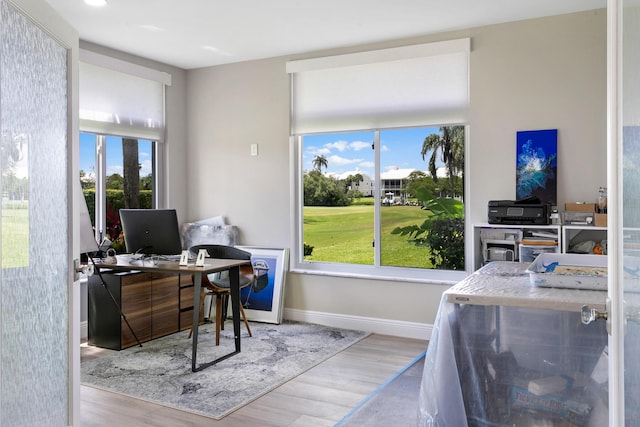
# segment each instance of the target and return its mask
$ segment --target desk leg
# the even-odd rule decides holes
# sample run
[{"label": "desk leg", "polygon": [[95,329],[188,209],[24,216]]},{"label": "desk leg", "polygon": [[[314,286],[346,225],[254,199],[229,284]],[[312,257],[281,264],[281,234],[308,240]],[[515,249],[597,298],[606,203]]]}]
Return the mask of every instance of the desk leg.
[{"label": "desk leg", "polygon": [[198,369],[195,367],[197,366],[196,359],[197,352],[198,334],[200,303],[201,295],[201,291],[202,273],[198,272],[193,275],[194,279],[194,297],[193,312],[192,335],[192,372],[196,372]]},{"label": "desk leg", "polygon": [[241,341],[240,337],[241,333],[240,326],[240,300],[239,271],[239,267],[234,267],[229,270],[230,284],[231,297],[233,320],[235,346],[235,350],[238,354],[241,350]]},{"label": "desk leg", "polygon": [[208,367],[239,353],[241,348],[240,313],[240,304],[239,267],[236,266],[229,269],[230,284],[232,308],[235,346],[235,351],[228,354],[224,355],[213,361],[204,363],[198,367],[196,361],[199,316],[200,298],[202,273],[194,273],[194,310],[192,352],[192,372],[200,371]]}]

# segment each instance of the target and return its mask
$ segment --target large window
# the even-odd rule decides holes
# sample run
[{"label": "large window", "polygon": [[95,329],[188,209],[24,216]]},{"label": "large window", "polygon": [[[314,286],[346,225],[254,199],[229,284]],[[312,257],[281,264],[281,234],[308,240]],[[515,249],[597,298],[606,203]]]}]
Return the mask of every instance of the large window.
[{"label": "large window", "polygon": [[161,196],[162,171],[157,160],[162,154],[164,136],[165,87],[171,85],[171,78],[169,74],[81,49],[79,110],[80,122],[80,176],[84,193],[98,240],[109,238],[117,251],[125,250],[119,215],[120,208],[164,208]]},{"label": "large window", "polygon": [[296,271],[364,277],[395,278],[430,281],[457,281],[465,275],[464,173],[468,100],[468,67],[469,39],[289,62],[287,68],[292,80],[291,133],[295,155],[294,202],[296,206],[292,267]]},{"label": "large window", "polygon": [[157,204],[155,194],[156,182],[155,141],[87,133],[80,133],[80,171],[81,183],[97,239],[109,238],[113,243],[114,248],[119,252],[124,251],[124,244],[118,209],[155,208]]},{"label": "large window", "polygon": [[[302,218],[303,264],[306,269],[316,269],[323,263],[325,268],[344,268],[335,264],[353,264],[376,267],[400,267],[424,269],[464,270],[464,219],[463,214],[464,126],[441,126],[373,131],[304,135],[299,138],[302,166]],[[427,209],[432,201],[454,202],[460,209],[443,213],[435,209]]]}]

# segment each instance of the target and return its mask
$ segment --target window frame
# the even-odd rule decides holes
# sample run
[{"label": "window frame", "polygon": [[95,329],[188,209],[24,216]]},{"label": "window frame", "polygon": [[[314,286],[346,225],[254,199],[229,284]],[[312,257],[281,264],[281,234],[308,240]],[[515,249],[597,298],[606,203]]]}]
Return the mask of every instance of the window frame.
[{"label": "window frame", "polygon": [[[302,140],[304,135],[290,135],[291,161],[290,169],[292,173],[291,181],[292,233],[290,271],[297,273],[366,279],[443,284],[454,284],[464,279],[472,271],[471,246],[472,242],[471,233],[472,228],[468,220],[471,211],[467,202],[464,207],[465,215],[465,269],[461,271],[388,266],[380,265],[380,248],[377,244],[375,248],[374,265],[347,264],[316,261],[305,261],[304,256],[304,226],[303,149]],[[365,130],[373,131],[375,136],[374,143],[375,172],[374,185],[374,237],[376,242],[381,242],[380,209],[381,205],[380,200],[381,193],[380,184],[380,155],[379,130]],[[465,124],[465,176],[469,168],[469,126]],[[464,192],[468,194],[468,180],[466,178]]]},{"label": "window frame", "polygon": [[[106,230],[106,215],[107,211],[106,194],[107,173],[106,146],[106,141],[108,137],[125,138],[118,135],[112,135],[80,129],[79,134],[91,134],[95,139],[95,188],[95,218],[93,218],[95,226],[95,237],[99,241],[103,238],[104,230]],[[161,203],[163,191],[162,187],[164,172],[163,163],[159,161],[163,154],[166,145],[154,140],[147,140],[151,142],[152,152],[153,187],[152,202],[153,209],[159,209],[165,206]],[[142,139],[137,137],[130,137],[128,138]]]}]

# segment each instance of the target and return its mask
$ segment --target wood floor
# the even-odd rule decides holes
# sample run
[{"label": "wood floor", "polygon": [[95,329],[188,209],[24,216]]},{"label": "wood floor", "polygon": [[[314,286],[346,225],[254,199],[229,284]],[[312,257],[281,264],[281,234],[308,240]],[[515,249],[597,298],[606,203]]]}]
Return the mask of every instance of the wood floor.
[{"label": "wood floor", "polygon": [[[81,425],[86,426],[169,426],[173,427],[200,426],[228,427],[265,426],[323,427],[333,426],[380,385],[426,350],[427,341],[394,337],[373,334],[340,353],[231,414],[219,421],[81,385]],[[84,348],[82,357],[100,357],[93,350]]]}]

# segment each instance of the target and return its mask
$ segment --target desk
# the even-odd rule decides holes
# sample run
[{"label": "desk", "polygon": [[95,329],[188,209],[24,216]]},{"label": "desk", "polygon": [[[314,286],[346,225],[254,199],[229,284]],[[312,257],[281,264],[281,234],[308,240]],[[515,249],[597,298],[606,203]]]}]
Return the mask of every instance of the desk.
[{"label": "desk", "polygon": [[[197,267],[193,264],[186,266],[180,266],[177,261],[161,261],[157,262],[147,261],[131,261],[130,255],[117,256],[117,264],[110,264],[96,263],[96,268],[120,271],[129,271],[133,270],[160,273],[164,273],[194,276],[194,292],[192,348],[192,371],[196,372],[235,355],[241,351],[240,315],[239,310],[240,299],[239,280],[239,266],[250,265],[250,260],[238,260],[206,258],[204,266]],[[229,270],[235,344],[235,351],[209,362],[204,363],[198,366],[196,360],[197,352],[199,319],[202,275]]]},{"label": "desk", "polygon": [[[605,321],[584,325],[580,321],[580,310],[583,304],[603,310],[607,292],[599,291],[545,288],[532,286],[525,271],[529,264],[506,262],[494,262],[485,266],[443,294],[426,356],[420,395],[419,424],[425,426],[524,426],[535,425],[556,426],[607,425],[608,412],[606,402],[607,365],[602,356],[608,340]],[[540,393],[552,389],[553,393]]]}]

